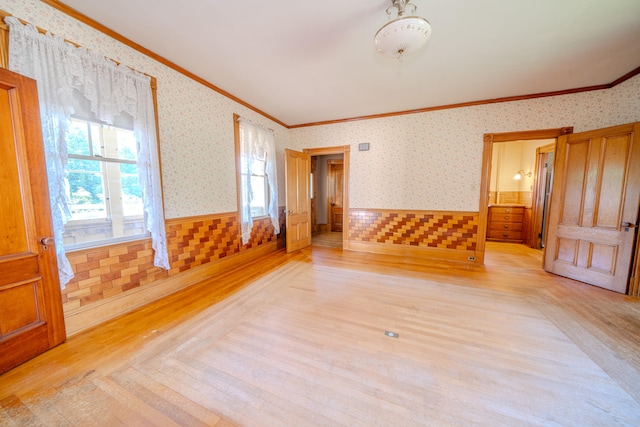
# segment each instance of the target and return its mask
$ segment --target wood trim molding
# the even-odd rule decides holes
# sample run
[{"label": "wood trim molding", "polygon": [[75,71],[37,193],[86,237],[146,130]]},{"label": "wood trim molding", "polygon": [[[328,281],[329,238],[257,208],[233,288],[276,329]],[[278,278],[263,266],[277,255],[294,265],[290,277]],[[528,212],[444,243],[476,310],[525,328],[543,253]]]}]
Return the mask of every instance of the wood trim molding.
[{"label": "wood trim molding", "polygon": [[471,211],[443,210],[418,210],[396,209],[390,209],[368,208],[352,208],[351,211],[363,211],[380,213],[385,214],[422,214],[426,213],[436,215],[477,215],[479,212]]},{"label": "wood trim molding", "polygon": [[8,69],[8,59],[9,31],[8,27],[4,22],[4,17],[9,15],[9,14],[0,10],[0,68],[4,68]]},{"label": "wood trim molding", "polygon": [[554,152],[555,150],[556,144],[554,143],[550,144],[548,144],[537,148],[537,151],[540,153],[547,153]]},{"label": "wood trim molding", "polygon": [[640,251],[637,249],[640,248],[640,233],[638,233],[636,237],[635,247],[636,249],[636,253],[632,260],[633,264],[629,281],[628,295],[634,297],[640,297]]},{"label": "wood trim molding", "polygon": [[537,130],[527,131],[522,131],[499,133],[490,133],[484,135],[484,141],[488,139],[492,142],[503,142],[521,140],[544,139],[553,139],[562,135],[573,134],[573,127],[563,127],[561,128],[557,128]]},{"label": "wood trim molding", "polygon": [[236,186],[237,206],[237,210],[236,214],[238,217],[238,222],[240,222],[240,215],[242,208],[241,204],[242,202],[242,193],[241,189],[242,185],[241,180],[241,167],[240,144],[240,129],[239,122],[240,116],[234,112],[233,117],[234,141],[235,167]]},{"label": "wood trim molding", "polygon": [[476,251],[483,260],[484,258],[487,226],[488,220],[488,214],[489,194],[491,171],[492,148],[493,144],[492,138],[485,135],[484,140],[482,161],[481,168],[480,198],[479,205],[478,228],[476,248]]},{"label": "wood trim molding", "polygon": [[310,154],[310,156],[332,155],[333,154],[342,154],[345,152],[350,151],[350,146],[332,146],[330,147],[322,147],[318,148],[304,149],[303,151]]},{"label": "wood trim molding", "polygon": [[631,78],[640,73],[640,67],[626,74],[612,83],[557,91],[539,93],[535,94],[511,96],[485,100],[472,101],[417,109],[363,116],[302,124],[288,126],[289,129],[343,123],[347,122],[382,118],[428,112],[442,110],[507,102],[565,95],[591,91],[609,89]]},{"label": "wood trim molding", "polygon": [[186,222],[194,222],[204,220],[209,220],[213,218],[222,217],[226,217],[234,215],[238,215],[238,212],[225,212],[223,213],[214,213],[210,214],[193,216],[173,218],[169,219],[165,219],[165,226],[168,227],[175,224],[182,224]]},{"label": "wood trim molding", "polygon": [[608,85],[610,89],[611,88],[614,87],[634,77],[639,74],[640,74],[640,66],[635,69],[617,79]]}]

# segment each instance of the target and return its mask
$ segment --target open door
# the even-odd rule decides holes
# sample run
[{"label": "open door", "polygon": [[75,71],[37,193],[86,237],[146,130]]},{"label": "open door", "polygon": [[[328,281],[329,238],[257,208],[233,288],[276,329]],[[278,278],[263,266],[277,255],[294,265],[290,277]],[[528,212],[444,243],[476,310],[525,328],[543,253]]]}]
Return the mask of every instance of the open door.
[{"label": "open door", "polygon": [[38,101],[35,81],[0,68],[0,374],[64,341],[66,337],[56,257],[51,219]]},{"label": "open door", "polygon": [[343,160],[341,159],[329,160],[327,165],[328,179],[329,201],[328,205],[329,209],[328,215],[329,231],[338,232],[343,232],[343,226]]},{"label": "open door", "polygon": [[555,152],[555,143],[536,148],[535,175],[532,196],[532,222],[530,239],[530,247],[537,249],[543,249],[544,247],[549,214],[549,200],[551,187],[553,180],[553,159]]},{"label": "open door", "polygon": [[544,270],[621,293],[626,293],[634,250],[640,194],[640,123],[625,125],[562,136],[558,139],[554,181],[551,197],[547,246],[545,252]]},{"label": "open door", "polygon": [[311,245],[311,216],[310,193],[310,173],[311,163],[309,154],[286,149],[285,154],[286,198],[286,249],[287,253],[292,252]]}]

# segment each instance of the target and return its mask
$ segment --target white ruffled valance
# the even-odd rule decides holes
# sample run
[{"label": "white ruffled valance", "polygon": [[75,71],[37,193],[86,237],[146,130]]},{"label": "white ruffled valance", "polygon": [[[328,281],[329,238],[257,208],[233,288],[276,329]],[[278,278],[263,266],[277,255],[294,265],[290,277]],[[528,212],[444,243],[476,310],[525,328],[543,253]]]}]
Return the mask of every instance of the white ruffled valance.
[{"label": "white ruffled valance", "polygon": [[99,120],[111,125],[118,114],[126,113],[133,117],[134,132],[137,144],[137,163],[139,174],[138,180],[142,190],[147,230],[151,233],[154,256],[154,265],[169,270],[160,176],[155,117],[150,78],[82,47],[77,47],[54,35],[39,33],[36,27],[30,24],[23,25],[14,17],[6,17],[5,21],[9,27],[9,68],[37,81],[52,212],[61,285],[65,285],[74,275],[62,245],[64,225],[71,217],[65,179],[67,172],[67,137],[69,120],[74,112],[73,93],[78,90],[89,101],[91,110]]}]

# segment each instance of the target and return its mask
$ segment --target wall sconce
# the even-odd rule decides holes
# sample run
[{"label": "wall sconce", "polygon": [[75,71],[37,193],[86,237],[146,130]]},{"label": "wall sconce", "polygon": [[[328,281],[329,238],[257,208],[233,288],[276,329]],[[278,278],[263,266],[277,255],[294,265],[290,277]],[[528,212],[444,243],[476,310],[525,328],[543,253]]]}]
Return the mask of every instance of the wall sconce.
[{"label": "wall sconce", "polygon": [[514,175],[513,179],[518,180],[522,179],[522,177],[523,175],[529,177],[529,178],[532,177],[532,172],[530,171],[526,173],[525,172],[524,170],[520,170]]}]

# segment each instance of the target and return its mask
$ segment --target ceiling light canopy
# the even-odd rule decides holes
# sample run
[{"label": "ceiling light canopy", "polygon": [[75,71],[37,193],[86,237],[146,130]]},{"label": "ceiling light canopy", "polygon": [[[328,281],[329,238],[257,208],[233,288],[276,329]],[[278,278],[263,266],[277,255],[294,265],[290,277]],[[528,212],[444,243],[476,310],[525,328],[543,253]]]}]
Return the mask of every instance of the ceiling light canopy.
[{"label": "ceiling light canopy", "polygon": [[[414,15],[417,9],[416,5],[407,0],[391,0],[393,5],[385,10],[390,20],[394,8],[396,11],[396,18],[389,21],[379,29],[374,38],[374,44],[377,51],[383,56],[400,60],[404,57],[418,50],[426,44],[431,36],[432,30],[430,23],[425,19],[419,16]],[[405,16],[406,9],[411,9],[409,16]]]}]

